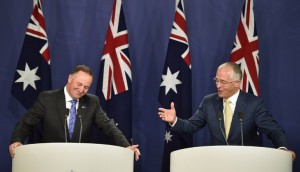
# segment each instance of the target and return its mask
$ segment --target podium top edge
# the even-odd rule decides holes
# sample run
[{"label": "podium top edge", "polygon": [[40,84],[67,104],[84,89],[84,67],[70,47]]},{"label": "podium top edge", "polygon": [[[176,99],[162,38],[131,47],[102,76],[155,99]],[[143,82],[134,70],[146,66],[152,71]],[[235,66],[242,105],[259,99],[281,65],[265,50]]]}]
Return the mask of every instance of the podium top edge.
[{"label": "podium top edge", "polygon": [[106,144],[88,143],[60,143],[56,142],[58,143],[45,143],[27,144],[17,147],[16,151],[17,150],[24,149],[37,148],[41,148],[45,147],[49,148],[56,147],[67,147],[80,148],[84,147],[95,148],[114,149],[128,151],[132,151],[129,149],[124,147],[113,145]]},{"label": "podium top edge", "polygon": [[187,148],[176,150],[171,153],[179,152],[184,150],[189,151],[189,150],[202,149],[211,149],[209,150],[216,149],[220,149],[227,150],[225,149],[229,150],[233,149],[237,150],[235,149],[251,150],[277,150],[279,149],[268,147],[252,146],[247,146],[231,145],[215,145],[211,146],[199,146]]}]

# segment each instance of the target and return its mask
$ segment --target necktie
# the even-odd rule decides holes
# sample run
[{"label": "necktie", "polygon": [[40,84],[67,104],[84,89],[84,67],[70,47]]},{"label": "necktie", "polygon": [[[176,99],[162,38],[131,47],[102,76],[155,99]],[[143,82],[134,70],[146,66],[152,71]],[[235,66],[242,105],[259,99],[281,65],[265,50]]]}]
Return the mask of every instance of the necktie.
[{"label": "necktie", "polygon": [[69,135],[71,139],[73,134],[76,118],[76,105],[77,101],[75,100],[71,100],[70,116],[69,121]]},{"label": "necktie", "polygon": [[233,115],[232,109],[231,108],[229,104],[230,104],[230,100],[226,99],[225,102],[225,107],[224,112],[225,118],[224,122],[225,126],[226,139],[228,139],[228,137],[230,129],[232,119]]}]

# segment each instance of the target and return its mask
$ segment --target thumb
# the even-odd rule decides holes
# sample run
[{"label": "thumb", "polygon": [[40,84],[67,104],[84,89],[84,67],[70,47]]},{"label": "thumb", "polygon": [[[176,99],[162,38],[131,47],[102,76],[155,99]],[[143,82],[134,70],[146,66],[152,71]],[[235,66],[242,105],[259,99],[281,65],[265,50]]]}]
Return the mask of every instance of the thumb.
[{"label": "thumb", "polygon": [[174,102],[171,102],[170,107],[171,105],[171,110],[175,110],[175,107]]}]

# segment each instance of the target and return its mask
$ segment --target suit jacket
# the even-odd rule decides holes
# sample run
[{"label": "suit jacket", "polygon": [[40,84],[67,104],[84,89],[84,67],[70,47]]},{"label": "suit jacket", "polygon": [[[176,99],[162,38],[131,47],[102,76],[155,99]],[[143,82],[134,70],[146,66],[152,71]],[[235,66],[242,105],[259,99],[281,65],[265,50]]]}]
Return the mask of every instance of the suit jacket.
[{"label": "suit jacket", "polygon": [[[245,93],[240,91],[237,101],[236,106],[234,113],[228,138],[228,145],[241,145],[241,124],[238,116],[239,112],[243,114],[243,120],[242,124],[244,145],[253,146],[258,146],[258,137],[257,133],[258,129],[264,133],[272,142],[276,148],[283,146],[283,147],[287,147],[287,140],[285,135],[278,123],[274,119],[268,111],[265,106],[262,99],[251,94]],[[185,133],[193,133],[197,131],[201,128],[207,125],[209,129],[211,137],[211,145],[223,145],[227,144],[221,130],[225,131],[224,126],[224,121],[223,116],[220,122],[218,119],[218,113],[223,114],[223,99],[221,98],[215,93],[205,97],[197,110],[190,119],[186,120],[178,118],[176,123],[171,130],[173,131]]]},{"label": "suit jacket", "polygon": [[66,118],[70,112],[66,108],[64,89],[54,90],[49,91],[41,92],[36,101],[33,105],[28,111],[21,119],[16,125],[12,135],[11,142],[23,142],[31,134],[33,126],[41,122],[42,132],[42,138],[41,142],[66,142],[66,138],[70,142],[79,142],[80,132],[81,125],[78,117],[80,114],[82,121],[82,129],[81,142],[90,142],[90,133],[93,123],[98,128],[104,132],[115,145],[126,147],[130,145],[126,138],[122,133],[117,127],[112,119],[109,119],[105,112],[101,109],[99,100],[96,96],[91,94],[87,94],[79,99],[79,103],[77,111],[77,117],[72,138],[69,138],[68,129],[66,123]]}]

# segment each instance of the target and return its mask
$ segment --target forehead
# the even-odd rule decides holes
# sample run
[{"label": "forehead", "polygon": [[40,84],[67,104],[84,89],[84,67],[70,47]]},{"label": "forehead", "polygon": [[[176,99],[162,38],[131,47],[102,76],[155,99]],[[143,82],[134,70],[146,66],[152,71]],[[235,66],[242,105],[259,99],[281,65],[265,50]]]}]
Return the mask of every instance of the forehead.
[{"label": "forehead", "polygon": [[219,79],[225,80],[227,79],[231,79],[232,77],[232,69],[230,67],[226,66],[222,67],[217,70],[216,77]]},{"label": "forehead", "polygon": [[71,79],[71,80],[75,82],[79,82],[85,84],[90,85],[92,81],[92,76],[87,73],[83,72],[84,71],[79,71],[79,72],[72,74]]}]

